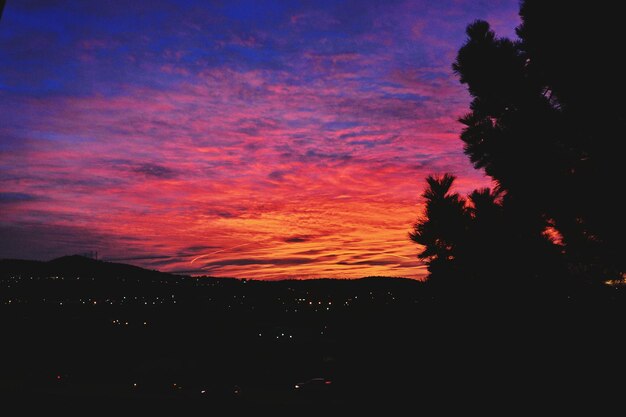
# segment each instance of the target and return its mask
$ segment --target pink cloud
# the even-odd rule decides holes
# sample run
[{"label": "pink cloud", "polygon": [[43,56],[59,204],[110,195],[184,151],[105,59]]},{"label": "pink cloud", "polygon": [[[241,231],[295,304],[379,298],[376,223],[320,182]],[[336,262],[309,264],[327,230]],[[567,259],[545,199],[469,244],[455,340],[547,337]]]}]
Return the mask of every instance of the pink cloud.
[{"label": "pink cloud", "polygon": [[[0,92],[0,109],[13,117],[14,130],[0,126],[2,137],[11,137],[11,145],[0,151],[3,191],[8,197],[2,205],[2,222],[11,224],[23,245],[35,245],[43,256],[57,254],[57,248],[80,248],[92,242],[105,258],[132,258],[134,263],[149,267],[158,255],[159,269],[203,274],[271,279],[291,277],[323,277],[353,278],[371,274],[420,278],[427,274],[406,234],[422,211],[423,178],[430,173],[453,172],[459,176],[456,186],[461,193],[490,183],[481,172],[474,170],[462,152],[458,119],[467,109],[468,98],[449,68],[464,27],[447,22],[448,16],[427,14],[423,2],[405,2],[372,17],[367,31],[340,27],[341,19],[328,13],[309,11],[293,14],[279,27],[297,35],[310,30],[344,30],[351,42],[345,47],[322,36],[279,62],[270,61],[254,68],[228,64],[199,65],[209,55],[230,46],[259,50],[267,44],[287,45],[289,39],[260,31],[225,36],[203,55],[195,56],[191,47],[177,49],[174,44],[157,51],[130,51],[119,62],[135,61],[142,71],[131,73],[131,79],[107,83],[108,90],[82,94],[16,95]],[[111,44],[91,37],[78,43],[90,66],[100,61],[94,52]],[[181,29],[184,40],[208,28],[189,21]],[[411,64],[406,58],[414,47],[428,64]],[[494,21],[503,26],[512,19],[507,13],[495,13]],[[65,246],[53,243],[54,235],[61,236]]]}]

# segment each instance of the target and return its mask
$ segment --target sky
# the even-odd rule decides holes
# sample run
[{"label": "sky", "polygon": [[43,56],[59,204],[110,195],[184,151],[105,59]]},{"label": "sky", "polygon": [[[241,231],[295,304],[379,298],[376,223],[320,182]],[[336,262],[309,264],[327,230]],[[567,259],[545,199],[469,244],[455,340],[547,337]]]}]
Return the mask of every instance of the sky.
[{"label": "sky", "polygon": [[462,150],[458,118],[468,111],[469,96],[450,68],[465,35],[465,26],[476,19],[488,20],[498,35],[512,37],[519,22],[517,0],[309,1],[103,0],[8,0],[0,25],[0,258],[46,259],[97,250],[100,258],[176,273],[258,279],[307,278],[352,278],[379,275],[422,279],[427,272],[407,234],[423,210],[421,195],[426,174],[450,172],[458,176],[456,191],[465,192],[491,183],[481,172],[473,169]]}]

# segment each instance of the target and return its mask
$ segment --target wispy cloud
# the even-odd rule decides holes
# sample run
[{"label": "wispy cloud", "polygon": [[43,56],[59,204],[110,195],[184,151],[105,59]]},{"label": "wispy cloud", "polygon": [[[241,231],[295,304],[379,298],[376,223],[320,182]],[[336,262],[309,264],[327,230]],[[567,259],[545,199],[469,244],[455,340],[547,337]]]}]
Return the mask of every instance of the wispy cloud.
[{"label": "wispy cloud", "polygon": [[[367,275],[423,276],[424,271],[406,234],[421,211],[421,184],[426,173],[450,171],[460,176],[457,187],[463,192],[488,183],[481,173],[473,170],[462,151],[457,120],[466,110],[469,98],[451,72],[450,64],[465,35],[464,26],[476,18],[491,18],[501,30],[516,26],[517,2],[424,1],[266,2],[262,6],[238,2],[172,1],[136,1],[120,7],[114,2],[9,2],[6,7],[0,43],[0,103],[0,203],[2,207],[0,256],[50,257],[94,248],[107,257],[164,270],[259,278],[302,277],[355,277]],[[205,254],[203,271],[189,261]]]}]

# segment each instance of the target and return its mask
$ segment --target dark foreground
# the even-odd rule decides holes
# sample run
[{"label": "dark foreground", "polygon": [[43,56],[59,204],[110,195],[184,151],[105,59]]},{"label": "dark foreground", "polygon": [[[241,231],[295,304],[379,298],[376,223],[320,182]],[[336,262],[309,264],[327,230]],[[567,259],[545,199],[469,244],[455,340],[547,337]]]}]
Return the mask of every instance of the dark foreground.
[{"label": "dark foreground", "polygon": [[626,294],[621,287],[564,286],[545,288],[512,287],[507,290],[454,292],[435,290],[415,281],[377,278],[352,281],[333,280],[266,282],[206,279],[201,280],[151,276],[138,283],[136,278],[91,276],[81,270],[82,276],[31,276],[6,273],[2,280],[0,323],[2,330],[2,367],[0,393],[5,399],[59,401],[64,403],[124,401],[137,404],[253,410],[274,409],[331,411],[351,408],[436,406],[441,412],[450,407],[492,407],[507,403],[507,410],[521,410],[537,404],[565,407],[594,398],[619,399],[624,395],[624,325]]}]

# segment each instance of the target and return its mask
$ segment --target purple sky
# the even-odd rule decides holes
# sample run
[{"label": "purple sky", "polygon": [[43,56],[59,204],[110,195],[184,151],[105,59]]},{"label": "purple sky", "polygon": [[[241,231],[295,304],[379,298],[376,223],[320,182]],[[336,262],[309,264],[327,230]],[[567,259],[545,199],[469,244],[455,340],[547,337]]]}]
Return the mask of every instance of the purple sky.
[{"label": "purple sky", "polygon": [[351,278],[369,275],[421,277],[425,272],[406,234],[420,213],[423,178],[430,173],[451,172],[459,176],[458,191],[489,184],[480,172],[473,170],[463,153],[456,119],[468,110],[468,95],[451,71],[451,63],[465,38],[465,25],[476,19],[487,19],[500,36],[515,36],[518,1],[165,1],[85,1],[23,0],[7,2],[0,29],[0,258],[46,259],[96,249],[104,258],[167,271],[256,278],[315,277]]}]

